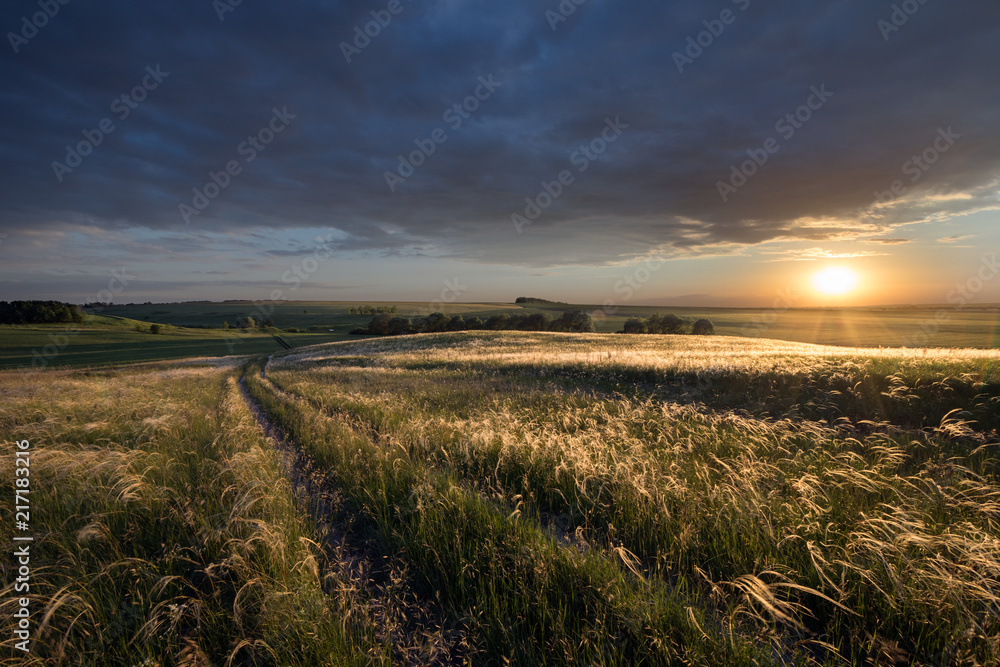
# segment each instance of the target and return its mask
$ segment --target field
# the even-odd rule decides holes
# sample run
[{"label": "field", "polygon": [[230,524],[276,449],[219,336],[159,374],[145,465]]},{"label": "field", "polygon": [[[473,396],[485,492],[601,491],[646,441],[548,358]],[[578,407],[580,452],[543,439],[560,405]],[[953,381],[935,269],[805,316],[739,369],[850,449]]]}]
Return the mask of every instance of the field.
[{"label": "field", "polygon": [[[148,333],[149,323],[98,316],[81,324],[19,325],[0,325],[0,368],[15,368],[26,367],[36,369],[67,366],[85,366],[92,367],[204,356],[265,354],[283,349],[270,333],[240,333],[233,331],[167,327],[159,334]],[[293,347],[346,339],[348,335],[341,333],[279,333]],[[146,327],[144,332],[134,331],[135,324]]]},{"label": "field", "polygon": [[[249,315],[261,321],[260,308],[266,308],[282,339],[293,347],[354,339],[348,332],[367,325],[373,316],[349,313],[350,308],[366,304],[343,302],[285,302],[256,306],[252,301],[111,305],[73,328],[74,334],[66,336],[66,325],[0,325],[0,368],[90,367],[205,356],[267,354],[284,349],[270,334],[260,331],[239,335],[221,328],[226,321],[233,326],[239,318]],[[964,308],[902,307],[871,309],[792,309],[779,312],[757,309],[708,309],[637,306],[622,307],[605,316],[598,306],[565,304],[426,304],[398,302],[367,305],[395,307],[398,315],[415,319],[428,315],[431,309],[485,320],[496,313],[544,313],[555,320],[563,311],[579,308],[595,314],[596,332],[609,333],[621,331],[627,318],[672,312],[691,321],[705,317],[712,321],[720,335],[769,338],[827,345],[874,347],[993,348],[1000,346],[1000,307],[982,306]],[[162,334],[149,334],[148,327],[155,323],[166,326]]]},{"label": "field", "polygon": [[[412,318],[426,316],[432,309],[450,315],[461,314],[467,319],[475,315],[483,320],[499,312],[545,313],[554,318],[566,310],[579,308],[594,313],[597,333],[619,332],[629,317],[647,317],[654,313],[672,313],[691,320],[707,318],[713,321],[719,334],[773,338],[828,345],[879,347],[915,346],[912,338],[928,331],[933,332],[922,345],[929,347],[970,347],[987,348],[1000,346],[1000,307],[979,305],[960,308],[951,305],[846,309],[766,309],[663,307],[620,305],[604,314],[600,305],[550,303],[546,304],[460,304],[388,302],[370,305],[396,306],[399,315]],[[238,317],[252,313],[255,308],[252,302],[228,302],[113,306],[105,310],[105,314],[145,321],[162,322],[184,327],[201,326],[219,327],[225,320],[233,324]],[[366,325],[372,317],[348,314],[348,308],[362,304],[347,302],[288,302],[275,304],[273,318],[276,326],[345,334],[354,328]],[[940,314],[946,318],[942,323],[935,320]]]},{"label": "field", "polygon": [[[470,332],[339,342],[238,360],[193,360],[100,370],[0,371],[2,458],[13,460],[13,439],[31,442],[33,650],[12,660],[11,631],[1,637],[4,664],[239,665],[389,664],[558,665],[998,664],[1000,654],[1000,353],[990,350],[849,349],[745,338]],[[13,613],[12,570],[4,562],[4,617]],[[5,517],[0,538],[11,546],[12,521]]]}]

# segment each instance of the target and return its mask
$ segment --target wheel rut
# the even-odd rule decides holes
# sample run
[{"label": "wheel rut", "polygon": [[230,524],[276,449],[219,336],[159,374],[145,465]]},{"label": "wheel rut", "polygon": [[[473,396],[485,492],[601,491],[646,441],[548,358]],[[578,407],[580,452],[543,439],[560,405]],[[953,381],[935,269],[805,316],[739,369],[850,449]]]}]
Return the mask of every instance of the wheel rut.
[{"label": "wheel rut", "polygon": [[[391,664],[444,666],[464,664],[469,650],[464,629],[448,617],[434,599],[416,597],[408,581],[409,576],[405,562],[397,557],[380,555],[376,545],[357,535],[353,528],[355,518],[349,507],[350,503],[308,455],[295,445],[282,428],[272,420],[250,394],[243,377],[238,382],[242,396],[258,426],[278,454],[284,475],[290,480],[297,501],[317,527],[322,548],[332,577],[323,577],[326,593],[353,602],[344,619],[345,627],[356,626],[361,633],[372,630],[384,650],[374,649],[372,657],[385,659],[387,650]],[[271,387],[263,368],[260,377]]]}]

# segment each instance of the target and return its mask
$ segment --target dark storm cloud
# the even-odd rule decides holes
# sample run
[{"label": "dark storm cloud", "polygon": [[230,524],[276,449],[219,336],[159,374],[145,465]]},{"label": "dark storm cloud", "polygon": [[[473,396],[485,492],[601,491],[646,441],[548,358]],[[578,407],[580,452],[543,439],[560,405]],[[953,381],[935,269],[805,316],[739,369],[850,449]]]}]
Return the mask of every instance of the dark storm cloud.
[{"label": "dark storm cloud", "polygon": [[[537,265],[617,262],[655,252],[713,252],[723,247],[785,239],[818,240],[868,238],[944,210],[955,213],[995,205],[1000,149],[996,64],[1000,51],[1000,6],[988,0],[909,2],[920,9],[886,39],[876,22],[892,17],[892,3],[855,0],[827,4],[750,1],[687,2],[587,0],[553,30],[545,13],[559,2],[400,1],[398,14],[347,64],[342,46],[388,1],[242,3],[220,20],[210,0],[164,3],[72,0],[15,53],[8,41],[2,56],[0,227],[6,233],[77,225],[108,230],[144,228],[178,234],[325,227],[341,230],[333,247],[345,252],[421,253],[479,261]],[[116,127],[60,184],[51,167],[105,117]],[[551,206],[519,234],[510,220],[565,169],[575,177]],[[439,129],[448,138],[391,193],[384,175]],[[725,202],[717,185],[772,137],[779,147]],[[679,73],[675,56],[727,8],[734,19]],[[628,128],[581,172],[572,156],[616,118]],[[824,85],[832,94],[790,137],[775,125]],[[144,81],[149,66],[168,74],[121,120],[112,102]],[[23,17],[38,12],[38,3],[16,0],[0,9],[3,30],[20,33]],[[267,129],[277,109],[288,125],[249,163],[247,138]],[[183,218],[178,206],[197,204],[193,190],[211,183],[210,171],[225,185],[200,213]],[[911,165],[949,128],[958,138],[924,170]],[[445,113],[479,91],[483,97],[468,118]],[[907,190],[872,209],[876,192],[887,192],[898,178]],[[223,174],[230,160],[240,163],[238,175]],[[500,83],[487,96],[480,77]],[[298,247],[270,252],[293,255]],[[964,192],[967,198],[934,198]]]}]

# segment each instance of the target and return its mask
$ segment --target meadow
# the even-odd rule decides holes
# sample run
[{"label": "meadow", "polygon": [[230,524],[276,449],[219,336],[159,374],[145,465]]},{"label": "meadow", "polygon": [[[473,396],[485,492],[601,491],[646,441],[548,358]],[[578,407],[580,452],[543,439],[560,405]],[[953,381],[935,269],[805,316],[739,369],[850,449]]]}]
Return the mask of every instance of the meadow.
[{"label": "meadow", "polygon": [[[240,332],[232,330],[187,328],[165,325],[159,334],[149,333],[150,323],[107,317],[94,317],[80,324],[0,325],[0,369],[25,367],[36,370],[64,367],[95,367],[205,356],[215,357],[232,355],[264,354],[283,349],[272,334],[260,331]],[[279,332],[281,337],[294,347],[347,339],[346,333],[293,333]],[[135,331],[135,325],[145,327],[144,331]]]},{"label": "meadow", "polygon": [[[466,332],[338,342],[242,359],[160,362],[113,369],[0,372],[2,459],[13,459],[12,439],[32,442],[34,648],[12,660],[10,632],[1,637],[4,664],[282,665],[343,664],[596,665],[988,665],[1000,662],[1000,352],[974,349],[913,350],[834,347],[730,337]],[[13,608],[10,573],[4,563],[4,616]],[[11,545],[11,520],[3,521],[0,539]]]},{"label": "meadow", "polygon": [[[1000,346],[1000,305],[981,305],[903,306],[875,308],[788,308],[779,300],[775,309],[747,308],[705,308],[619,304],[605,311],[601,305],[555,303],[451,303],[378,302],[371,305],[394,306],[401,317],[420,317],[436,312],[485,320],[497,313],[543,313],[554,319],[566,310],[581,309],[593,313],[597,333],[620,332],[629,317],[646,318],[655,313],[672,313],[692,321],[702,318],[710,319],[720,335],[759,337],[829,345],[877,347],[966,347],[987,348]],[[112,306],[104,310],[104,314],[137,320],[169,323],[181,327],[207,326],[214,327],[254,312],[253,302],[192,303]],[[278,327],[341,334],[368,324],[372,316],[354,315],[348,312],[355,302],[283,302],[272,304],[274,325]],[[927,339],[918,345],[913,338],[928,333]]]},{"label": "meadow", "polygon": [[[105,306],[78,325],[0,325],[0,368],[93,367],[204,356],[267,354],[285,349],[272,336],[276,333],[293,348],[356,338],[349,331],[367,326],[373,316],[350,312],[365,304],[350,302],[284,302],[259,305],[246,301],[133,304]],[[424,318],[433,310],[485,321],[495,314],[543,314],[552,320],[569,310],[580,309],[592,313],[597,333],[621,332],[627,318],[647,318],[655,313],[673,313],[691,322],[704,317],[712,321],[719,335],[794,341],[827,345],[874,347],[925,347],[933,349],[968,348],[991,349],[1000,345],[1000,309],[994,306],[940,307],[929,306],[855,309],[791,309],[787,310],[621,306],[605,314],[599,306],[552,303],[507,304],[380,302],[366,305],[394,308],[399,317]],[[277,331],[255,330],[243,333],[222,329],[225,322],[233,327],[240,318],[251,316],[261,322],[263,307]],[[154,335],[148,331],[152,324],[161,325],[162,333]],[[66,326],[71,326],[75,333],[66,337]]]}]

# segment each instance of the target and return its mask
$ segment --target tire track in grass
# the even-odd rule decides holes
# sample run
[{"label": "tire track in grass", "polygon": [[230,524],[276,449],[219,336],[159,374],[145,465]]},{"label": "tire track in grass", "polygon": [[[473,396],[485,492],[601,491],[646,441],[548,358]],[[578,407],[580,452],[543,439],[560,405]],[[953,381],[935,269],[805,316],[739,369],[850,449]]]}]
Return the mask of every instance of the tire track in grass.
[{"label": "tire track in grass", "polygon": [[[557,543],[573,547],[582,554],[605,545],[610,552],[618,554],[631,572],[638,574],[636,563],[628,557],[632,554],[620,546],[616,549],[613,544],[599,536],[590,536],[590,539],[579,530],[579,526],[568,527],[567,523],[563,518],[563,512],[540,501],[537,505],[538,513],[534,517],[545,532]],[[372,420],[345,409],[319,404],[311,398],[287,390],[267,377],[263,368],[260,377],[271,390],[289,400],[294,401],[329,418],[346,420],[359,429],[377,446],[386,446],[387,432]],[[520,503],[514,503],[508,500],[500,501],[490,497],[477,485],[463,478],[459,485],[466,493],[476,496],[481,501],[511,516],[520,515]],[[446,468],[429,464],[443,472]]]},{"label": "tire track in grass", "polygon": [[[242,396],[259,427],[279,455],[284,474],[291,480],[295,497],[318,527],[324,553],[333,569],[341,576],[366,594],[377,638],[389,649],[391,664],[422,665],[457,665],[463,662],[461,652],[455,649],[464,643],[464,637],[457,631],[445,628],[443,612],[431,601],[402,596],[398,592],[401,574],[387,556],[380,557],[370,546],[355,543],[350,534],[352,518],[342,494],[334,488],[308,455],[293,444],[281,428],[271,420],[250,394],[242,377],[238,382]],[[262,367],[261,379],[270,386],[274,387],[266,377]]]},{"label": "tire track in grass", "polygon": [[[617,550],[607,554],[589,545],[568,543],[555,527],[543,525],[536,517],[513,518],[510,509],[455,479],[442,470],[430,469],[422,489],[431,493],[422,517],[397,535],[415,568],[440,589],[458,614],[472,619],[474,645],[469,664],[499,664],[502,655],[519,664],[569,664],[564,662],[546,663],[543,657],[555,651],[571,663],[574,655],[583,664],[673,664],[677,650],[701,652],[702,647],[684,642],[681,637],[694,634],[694,627],[679,606],[675,595],[663,582],[649,581],[629,566],[629,559]],[[327,414],[303,396],[289,392],[270,381],[265,372],[258,386],[277,399],[325,420],[347,426],[377,447],[364,423],[349,425],[338,415]],[[443,550],[424,548],[445,538],[450,540]],[[379,431],[383,446],[387,434]]]}]

